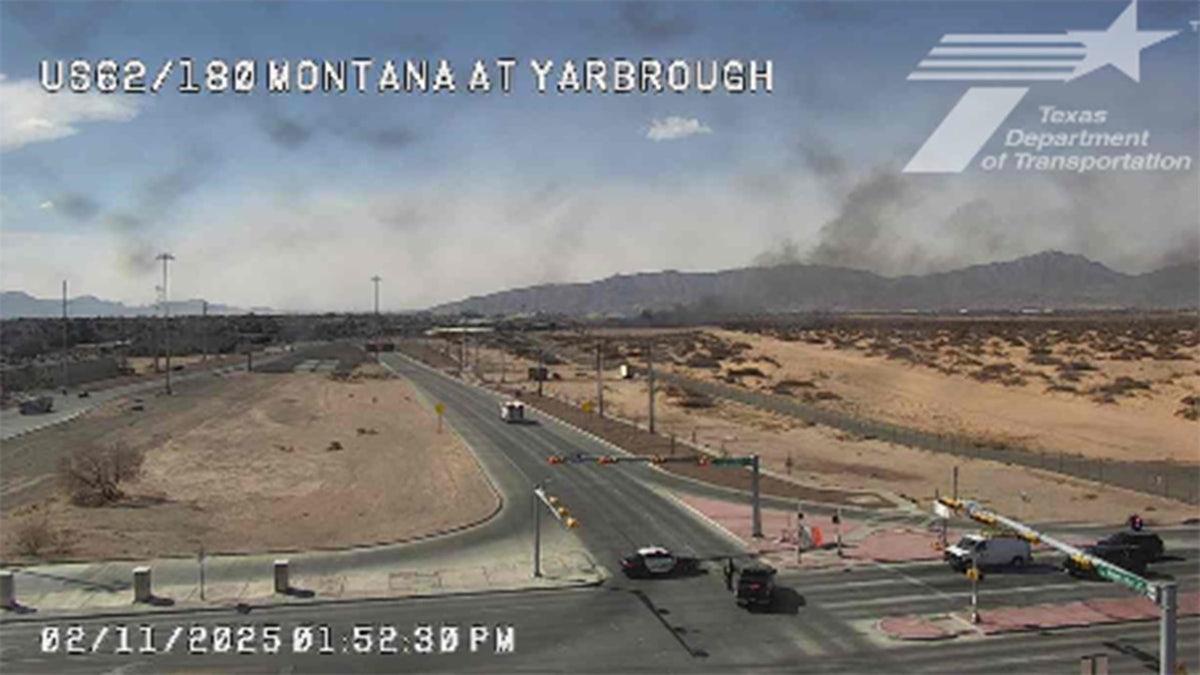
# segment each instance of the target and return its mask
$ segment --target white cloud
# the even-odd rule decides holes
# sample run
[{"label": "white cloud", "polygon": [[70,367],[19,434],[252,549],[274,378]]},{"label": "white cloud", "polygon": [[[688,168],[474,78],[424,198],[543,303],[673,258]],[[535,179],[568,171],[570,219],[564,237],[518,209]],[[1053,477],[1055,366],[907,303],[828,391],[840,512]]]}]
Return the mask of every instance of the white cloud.
[{"label": "white cloud", "polygon": [[11,151],[31,143],[55,140],[78,133],[77,123],[98,121],[129,121],[138,115],[139,107],[137,99],[116,94],[105,95],[97,93],[77,94],[64,89],[55,94],[45,92],[37,81],[32,79],[12,81],[0,73],[0,100],[4,100],[4,106],[0,108],[0,152]]},{"label": "white cloud", "polygon": [[673,116],[662,119],[654,119],[645,137],[653,141],[676,140],[700,134],[711,134],[713,130],[695,118],[686,118]]},{"label": "white cloud", "polygon": [[39,208],[42,210],[49,210],[55,207],[54,201],[47,200],[40,203]]}]

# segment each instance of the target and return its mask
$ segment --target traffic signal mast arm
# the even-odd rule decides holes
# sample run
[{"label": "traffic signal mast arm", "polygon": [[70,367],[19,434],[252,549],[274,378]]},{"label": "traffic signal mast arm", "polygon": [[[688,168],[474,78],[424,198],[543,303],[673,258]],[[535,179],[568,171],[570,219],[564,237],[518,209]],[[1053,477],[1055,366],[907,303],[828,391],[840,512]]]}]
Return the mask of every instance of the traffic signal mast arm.
[{"label": "traffic signal mast arm", "polygon": [[1152,600],[1157,601],[1155,588],[1148,580],[1090,554],[1029,527],[1024,524],[988,510],[977,503],[969,500],[956,500],[944,497],[937,499],[941,504],[957,512],[963,513],[974,520],[989,525],[999,525],[1011,530],[1019,536],[1033,544],[1042,542],[1069,556],[1082,567],[1095,569],[1098,574],[1105,578],[1122,584]]},{"label": "traffic signal mast arm", "polygon": [[534,490],[535,495],[550,511],[553,516],[560,522],[570,530],[578,526],[579,522],[576,518],[570,516],[569,511],[566,507],[560,504],[558,498],[553,496],[547,495],[543,489],[539,487]]}]

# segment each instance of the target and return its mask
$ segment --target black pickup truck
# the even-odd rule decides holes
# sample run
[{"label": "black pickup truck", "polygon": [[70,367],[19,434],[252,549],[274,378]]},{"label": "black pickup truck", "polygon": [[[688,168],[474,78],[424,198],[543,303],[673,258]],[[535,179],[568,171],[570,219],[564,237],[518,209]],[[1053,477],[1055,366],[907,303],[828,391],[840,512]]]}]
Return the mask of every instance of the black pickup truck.
[{"label": "black pickup truck", "polygon": [[763,564],[755,564],[742,569],[738,577],[736,592],[736,598],[738,605],[750,608],[759,607],[768,607],[772,604],[774,596],[776,571],[773,567]]}]

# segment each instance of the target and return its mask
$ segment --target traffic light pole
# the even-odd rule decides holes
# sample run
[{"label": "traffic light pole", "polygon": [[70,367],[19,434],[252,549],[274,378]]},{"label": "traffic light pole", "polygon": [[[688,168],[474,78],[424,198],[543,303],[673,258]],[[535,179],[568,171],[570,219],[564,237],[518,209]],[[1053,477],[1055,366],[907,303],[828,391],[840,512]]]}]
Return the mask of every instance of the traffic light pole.
[{"label": "traffic light pole", "polygon": [[1160,664],[1159,671],[1160,675],[1174,675],[1176,671],[1176,634],[1177,586],[1175,582],[1165,582],[1158,586],[1159,604],[1161,612],[1160,623]]},{"label": "traffic light pole", "polygon": [[752,491],[753,499],[752,536],[755,538],[763,538],[760,499],[760,460],[758,455],[752,456]]},{"label": "traffic light pole", "polygon": [[534,521],[534,540],[533,563],[533,574],[534,578],[541,578],[540,561],[540,513],[541,509],[540,498],[536,492],[541,489],[539,485],[535,490],[533,497]]}]

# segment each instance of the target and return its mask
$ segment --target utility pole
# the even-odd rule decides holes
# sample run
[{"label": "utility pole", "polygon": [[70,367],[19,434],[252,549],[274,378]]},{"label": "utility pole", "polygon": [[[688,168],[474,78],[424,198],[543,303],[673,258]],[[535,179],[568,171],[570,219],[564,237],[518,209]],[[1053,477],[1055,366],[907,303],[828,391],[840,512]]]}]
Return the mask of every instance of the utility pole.
[{"label": "utility pole", "polygon": [[[655,433],[655,388],[652,343],[647,343],[647,350],[648,379],[649,399],[648,430],[651,434]],[[758,527],[755,532],[759,532]],[[759,534],[755,536],[761,536],[761,532]],[[755,474],[757,477],[757,468]]]},{"label": "utility pole", "polygon": [[543,385],[546,373],[545,370],[545,353],[544,348],[539,350],[539,363],[537,372],[538,390],[538,396],[543,397]]},{"label": "utility pole", "polygon": [[208,351],[208,323],[207,319],[208,313],[208,302],[203,299],[202,304],[202,358],[203,361],[207,361]]},{"label": "utility pole", "polygon": [[62,348],[61,371],[61,386],[63,395],[67,395],[68,384],[68,333],[67,294],[68,282],[64,279],[62,283]]},{"label": "utility pole", "polygon": [[752,456],[752,489],[753,499],[752,522],[752,537],[757,538],[763,538],[760,499],[760,460],[758,454]]},{"label": "utility pole", "polygon": [[171,381],[171,355],[169,313],[168,265],[169,262],[176,258],[168,252],[163,252],[155,258],[163,262],[163,280],[162,287],[163,291],[164,325],[163,331],[164,335],[165,359],[166,371],[165,380],[166,394],[172,394]]},{"label": "utility pole", "polygon": [[533,576],[538,579],[542,576],[540,568],[540,514],[542,506],[538,491],[543,488],[540,484],[535,486],[533,499],[534,517],[534,567]]},{"label": "utility pole", "polygon": [[382,349],[379,302],[379,298],[381,277],[377,275],[371,277],[374,287],[374,304],[375,326],[375,353],[376,361],[379,362],[381,358],[380,352]]},{"label": "utility pole", "polygon": [[603,373],[602,350],[603,341],[598,341],[596,347],[596,366],[597,388],[597,407],[599,418],[604,418],[604,402]]}]

